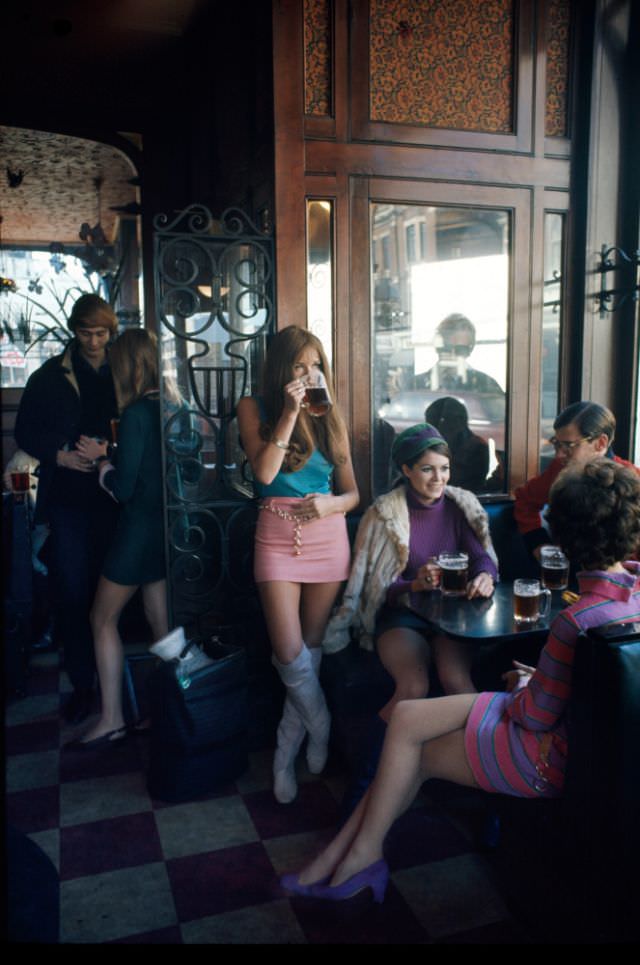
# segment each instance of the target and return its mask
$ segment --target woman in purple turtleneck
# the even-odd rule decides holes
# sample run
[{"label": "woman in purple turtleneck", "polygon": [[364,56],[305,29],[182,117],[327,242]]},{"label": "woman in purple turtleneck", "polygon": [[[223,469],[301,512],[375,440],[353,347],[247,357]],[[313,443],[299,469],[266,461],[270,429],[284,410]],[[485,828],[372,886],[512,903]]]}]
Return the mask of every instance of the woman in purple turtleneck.
[{"label": "woman in purple turtleneck", "polygon": [[387,722],[398,700],[425,697],[429,689],[429,663],[432,658],[445,694],[475,693],[470,674],[472,655],[470,646],[436,633],[419,617],[400,605],[402,594],[437,589],[439,570],[429,559],[445,552],[465,551],[469,558],[468,597],[491,597],[497,576],[496,556],[491,543],[486,513],[474,495],[466,490],[448,486],[451,452],[435,427],[425,423],[407,429],[396,438],[392,450],[393,462],[401,475],[399,485],[376,500],[364,516],[356,537],[351,573],[341,607],[328,626],[322,648],[329,653],[347,645],[350,626],[359,632],[361,645],[371,649],[373,637],[378,655],[395,682],[395,693],[375,718],[364,755],[366,773],[375,765]]},{"label": "woman in purple turtleneck", "polygon": [[469,579],[466,592],[469,598],[491,596],[497,576],[496,558],[489,538],[485,512],[472,494],[465,490],[447,486],[450,473],[450,453],[446,443],[434,427],[424,424],[408,429],[396,438],[392,451],[393,462],[400,469],[409,518],[409,552],[405,567],[388,588],[385,603],[376,620],[376,647],[381,660],[395,681],[397,690],[379,715],[388,721],[394,705],[401,699],[426,696],[429,688],[428,667],[430,649],[445,694],[476,692],[470,674],[472,652],[469,645],[443,636],[430,634],[423,620],[397,605],[400,597],[407,592],[429,591],[437,588],[439,572],[436,564],[427,561],[444,552],[467,552],[469,559]]}]

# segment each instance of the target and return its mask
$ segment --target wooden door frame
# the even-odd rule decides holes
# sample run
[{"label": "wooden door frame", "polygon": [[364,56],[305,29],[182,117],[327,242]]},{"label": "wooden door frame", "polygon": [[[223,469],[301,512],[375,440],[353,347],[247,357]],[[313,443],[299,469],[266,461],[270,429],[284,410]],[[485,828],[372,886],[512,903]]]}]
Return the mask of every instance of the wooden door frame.
[{"label": "wooden door frame", "polygon": [[371,302],[370,207],[372,202],[383,201],[400,204],[422,204],[500,209],[509,212],[511,220],[507,394],[507,442],[509,457],[507,489],[519,485],[536,472],[539,448],[540,376],[540,344],[542,327],[543,257],[532,257],[532,251],[542,246],[532,241],[534,194],[533,187],[489,186],[428,181],[409,181],[352,176],[349,182],[350,204],[350,290],[351,368],[347,409],[351,415],[355,468],[363,499],[367,503],[371,497],[371,375],[372,363]]}]

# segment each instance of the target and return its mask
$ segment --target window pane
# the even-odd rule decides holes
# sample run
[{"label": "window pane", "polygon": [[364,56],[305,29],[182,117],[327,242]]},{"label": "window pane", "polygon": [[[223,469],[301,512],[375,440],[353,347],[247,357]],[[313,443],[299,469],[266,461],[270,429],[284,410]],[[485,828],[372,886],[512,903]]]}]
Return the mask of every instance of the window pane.
[{"label": "window pane", "polygon": [[562,317],[562,286],[564,215],[559,213],[545,212],[543,338],[541,368],[541,435],[540,468],[544,469],[553,458],[555,454],[548,441],[553,431],[553,423],[559,407],[559,374],[560,340]]},{"label": "window pane", "polygon": [[[396,433],[425,419],[425,410],[449,442],[452,453],[452,484],[485,493],[503,491],[506,477],[506,447],[505,443],[509,272],[509,213],[501,210],[372,203],[373,340],[372,416],[373,422],[373,487],[377,495],[391,484],[390,449]],[[376,261],[375,252],[383,252],[382,263]]]},{"label": "window pane", "polygon": [[86,265],[74,255],[24,249],[6,249],[2,256],[3,264],[2,275],[15,284],[0,295],[0,359],[3,387],[23,387],[31,374],[50,357],[61,353],[71,336],[66,326],[73,304],[82,293],[95,293],[108,298],[106,289],[98,274],[88,271]]},{"label": "window pane", "polygon": [[330,364],[333,358],[333,202],[329,200],[308,200],[307,205],[307,326],[321,341]]}]

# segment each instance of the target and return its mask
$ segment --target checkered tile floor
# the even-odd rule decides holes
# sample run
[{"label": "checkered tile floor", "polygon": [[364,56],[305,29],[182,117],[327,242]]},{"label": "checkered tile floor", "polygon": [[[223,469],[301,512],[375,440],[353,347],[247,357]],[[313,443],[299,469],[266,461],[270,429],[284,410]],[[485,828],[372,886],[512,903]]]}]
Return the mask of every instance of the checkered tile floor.
[{"label": "checkered tile floor", "polygon": [[471,848],[468,837],[425,797],[398,822],[388,839],[387,856],[394,874],[383,906],[375,906],[369,893],[337,905],[289,897],[278,885],[279,874],[298,868],[335,826],[344,777],[330,767],[321,780],[302,773],[299,798],[290,806],[277,805],[270,791],[271,750],[252,754],[249,770],[235,783],[196,801],[177,805],[151,799],[145,781],[146,738],[139,736],[103,753],[72,753],[62,747],[75,733],[60,723],[59,706],[67,684],[54,655],[41,655],[33,660],[27,698],[11,701],[7,708],[7,815],[11,825],[29,836],[51,859],[60,876],[60,941],[70,943],[143,943],[332,944],[528,943],[525,929],[511,918],[489,863]]}]

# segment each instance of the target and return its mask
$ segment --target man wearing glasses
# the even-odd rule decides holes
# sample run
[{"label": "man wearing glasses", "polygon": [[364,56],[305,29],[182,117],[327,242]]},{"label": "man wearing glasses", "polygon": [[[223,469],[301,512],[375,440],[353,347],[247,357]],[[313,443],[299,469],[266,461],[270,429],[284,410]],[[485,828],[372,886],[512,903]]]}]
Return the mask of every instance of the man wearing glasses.
[{"label": "man wearing glasses", "polygon": [[530,552],[538,559],[540,546],[550,541],[549,533],[542,523],[541,514],[548,501],[551,486],[562,469],[569,463],[580,465],[599,457],[608,457],[620,464],[633,468],[640,473],[631,463],[613,454],[612,447],[616,426],[615,417],[609,409],[597,403],[582,401],[568,406],[557,417],[554,423],[554,435],[550,441],[555,450],[556,456],[545,471],[515,490],[514,518]]}]

